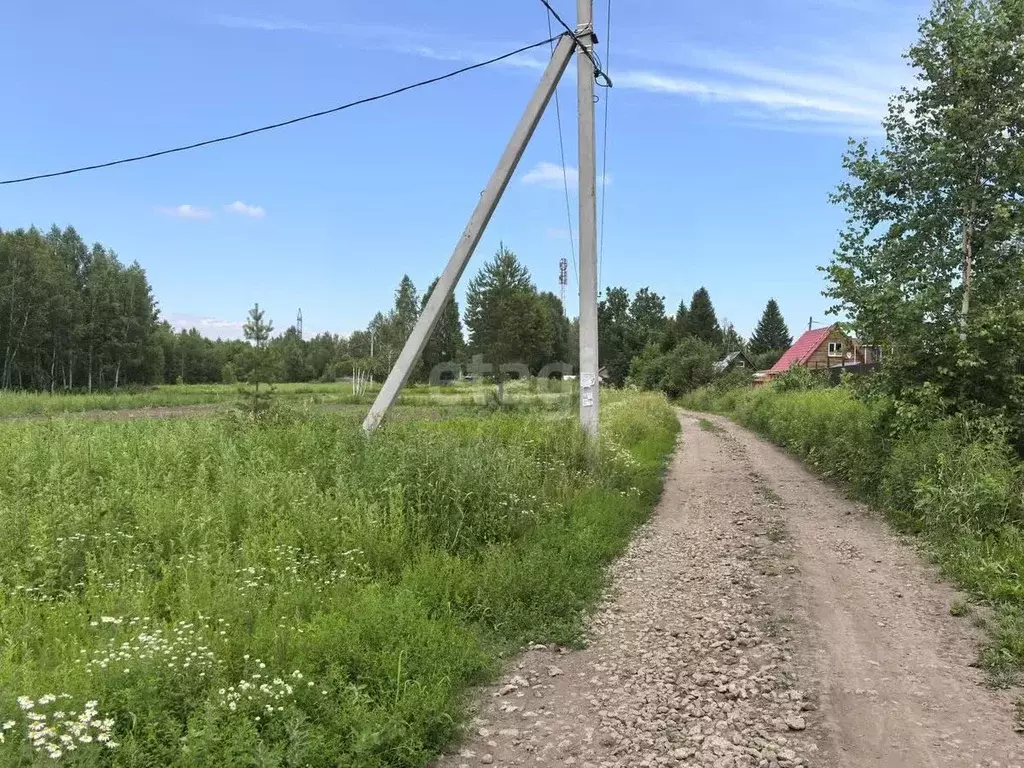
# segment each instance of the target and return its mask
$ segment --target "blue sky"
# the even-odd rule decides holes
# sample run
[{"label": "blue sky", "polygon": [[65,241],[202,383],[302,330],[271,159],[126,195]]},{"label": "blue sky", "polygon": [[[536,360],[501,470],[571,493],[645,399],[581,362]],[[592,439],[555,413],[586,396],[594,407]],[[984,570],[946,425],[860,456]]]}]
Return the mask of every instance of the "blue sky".
[{"label": "blue sky", "polygon": [[[596,25],[616,88],[611,93],[602,285],[651,286],[673,308],[702,284],[708,288],[719,313],[748,335],[769,296],[777,297],[792,331],[826,315],[818,265],[828,262],[843,216],[826,198],[842,176],[840,158],[848,136],[876,137],[888,95],[912,78],[900,55],[915,38],[917,18],[928,10],[926,0],[719,0],[713,3],[614,0],[609,42],[604,0],[597,0]],[[146,268],[164,316],[179,327],[194,325],[208,335],[237,336],[247,308],[258,301],[282,330],[302,307],[307,331],[351,332],[387,306],[403,272],[423,289],[443,267],[538,78],[545,51],[388,100],[266,134],[132,165],[0,188],[0,228],[73,224],[88,241],[98,240]],[[548,37],[544,9],[537,0],[438,0],[294,0],[288,4],[257,0],[113,0],[102,3],[15,3],[6,8],[0,43],[7,120],[0,120],[0,177],[11,178],[187,143],[314,111],[433,75]],[[503,240],[529,267],[540,289],[557,291],[557,259],[570,253],[554,110],[550,107],[459,289]],[[570,70],[560,88],[568,167],[576,168],[575,79]],[[554,0],[565,19],[576,17],[572,0]],[[568,310],[576,313],[571,265]]]}]

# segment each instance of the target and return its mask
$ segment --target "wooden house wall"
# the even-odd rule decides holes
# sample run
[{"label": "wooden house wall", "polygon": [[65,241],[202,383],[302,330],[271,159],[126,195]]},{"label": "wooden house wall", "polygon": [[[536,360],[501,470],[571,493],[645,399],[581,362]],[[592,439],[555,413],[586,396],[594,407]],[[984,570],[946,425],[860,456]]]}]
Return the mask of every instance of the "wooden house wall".
[{"label": "wooden house wall", "polygon": [[[821,344],[808,359],[805,366],[810,369],[822,369],[842,363],[847,352],[853,351],[853,345],[850,339],[838,328],[834,328],[827,339],[823,340]],[[829,342],[842,341],[843,347],[838,356],[828,357]]]}]

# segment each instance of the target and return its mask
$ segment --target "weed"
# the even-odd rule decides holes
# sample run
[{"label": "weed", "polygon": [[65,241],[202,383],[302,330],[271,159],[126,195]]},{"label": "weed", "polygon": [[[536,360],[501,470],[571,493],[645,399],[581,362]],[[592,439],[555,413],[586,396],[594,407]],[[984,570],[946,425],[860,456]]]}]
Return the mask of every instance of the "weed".
[{"label": "weed", "polygon": [[[896,530],[918,536],[928,557],[938,564],[942,575],[994,609],[991,645],[982,660],[996,682],[1005,683],[1024,663],[1024,521],[1024,471],[1010,449],[1004,427],[990,419],[967,419],[960,415],[948,417],[881,399],[861,400],[849,386],[830,389],[765,387],[724,392],[698,391],[688,397],[707,409],[724,413],[788,449],[825,476],[847,488],[853,496],[883,509]],[[759,494],[774,504],[760,478],[754,478]],[[962,610],[955,603],[950,612]]]},{"label": "weed", "polygon": [[[457,396],[442,421],[393,420],[367,442],[354,418],[285,409],[259,422],[235,418],[91,422],[75,420],[0,423],[0,686],[0,765],[28,764],[66,743],[62,722],[89,719],[74,755],[84,765],[423,765],[457,732],[468,687],[494,673],[498,659],[529,640],[570,645],[582,637],[584,612],[597,599],[604,584],[604,566],[623,550],[635,525],[645,519],[660,491],[662,474],[679,426],[662,396],[628,395],[603,404],[602,443],[595,451],[570,424],[544,411],[470,412]],[[58,725],[36,745],[31,714]]]},{"label": "weed", "polygon": [[722,427],[705,418],[701,418],[698,423],[700,428],[704,431],[715,434],[720,434],[724,432]]},{"label": "weed", "polygon": [[766,535],[769,540],[775,543],[780,543],[786,541],[787,537],[787,532],[784,523],[780,520],[776,520],[769,521],[766,531]]}]

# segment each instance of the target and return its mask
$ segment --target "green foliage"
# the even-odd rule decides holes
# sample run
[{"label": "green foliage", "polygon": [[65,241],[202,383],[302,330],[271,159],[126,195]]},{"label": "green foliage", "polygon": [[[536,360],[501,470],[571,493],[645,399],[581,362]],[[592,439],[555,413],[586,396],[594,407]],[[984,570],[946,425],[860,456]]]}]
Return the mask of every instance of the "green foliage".
[{"label": "green foliage", "polygon": [[850,179],[839,186],[833,200],[844,207],[849,220],[832,263],[825,270],[835,308],[850,318],[861,337],[886,349],[881,382],[897,400],[926,381],[958,410],[1008,412],[1020,428],[1024,415],[1021,378],[1015,368],[1024,357],[1024,252],[1021,227],[1024,201],[1019,192],[1024,181],[1019,126],[1024,118],[1024,52],[1020,45],[1020,31],[1024,26],[1024,4],[1018,0],[938,0],[920,28],[920,39],[907,54],[921,78],[892,99],[885,122],[886,144],[874,153],[863,143],[852,143],[843,163]]},{"label": "green foliage", "polygon": [[688,307],[686,301],[682,299],[677,309],[673,322],[673,334],[675,339],[680,339],[686,334],[686,326],[688,311]]},{"label": "green foliage", "polygon": [[650,345],[663,352],[670,350],[678,340],[675,325],[665,314],[664,298],[647,287],[639,289],[630,301],[626,288],[607,288],[605,299],[599,303],[598,314],[600,358],[602,366],[607,367],[610,383],[619,386],[625,384],[635,358]]},{"label": "green foliage", "polygon": [[[87,701],[97,701],[98,719],[111,719],[112,749],[95,742],[81,745],[82,765],[197,765],[422,766],[457,733],[468,688],[496,671],[498,658],[527,641],[577,643],[582,637],[582,612],[596,601],[604,582],[604,566],[623,549],[634,526],[645,518],[659,493],[662,472],[679,428],[662,396],[613,393],[603,405],[602,439],[596,457],[569,422],[544,416],[494,414],[439,422],[391,423],[371,441],[333,415],[249,420],[227,419],[103,422],[64,420],[0,425],[0,637],[0,721],[15,720],[0,747],[0,765],[32,764],[25,713],[14,699],[28,695],[37,709],[81,712]],[[43,693],[70,696],[47,705]]]},{"label": "green foliage", "polygon": [[722,334],[721,349],[721,353],[726,354],[737,351],[745,351],[747,346],[745,339],[737,332],[734,325],[730,322],[725,322]]},{"label": "green foliage", "polygon": [[772,297],[768,302],[750,340],[749,349],[750,353],[757,356],[778,353],[778,356],[767,367],[774,363],[782,353],[792,345],[793,339],[782,315],[776,300]]},{"label": "green foliage", "polygon": [[[538,347],[537,353],[530,362],[530,368],[534,374],[539,373],[544,366],[553,363],[564,363],[569,365],[574,354],[571,348],[574,343],[578,345],[578,337],[573,337],[571,324],[566,315],[560,298],[551,292],[541,292],[538,296],[542,322],[542,336],[544,343]],[[575,353],[578,357],[578,348]]]},{"label": "green foliage", "polygon": [[403,275],[399,285],[395,292],[394,321],[397,326],[399,336],[403,344],[406,339],[410,336],[419,316],[421,305],[416,288],[408,275]]},{"label": "green foliage", "polygon": [[498,396],[500,401],[504,381],[507,375],[502,366],[516,363],[528,366],[530,362],[550,355],[553,331],[549,304],[540,300],[528,271],[511,251],[502,244],[492,260],[486,263],[470,282],[467,291],[466,325],[469,332],[469,344],[471,355],[481,355],[498,384]]},{"label": "green foliage", "polygon": [[708,383],[715,378],[714,365],[718,358],[719,352],[715,347],[696,338],[690,337],[684,339],[668,353],[662,353],[658,347],[652,344],[645,347],[641,355],[633,360],[630,377],[637,386],[646,389],[661,390],[671,398],[676,398]]},{"label": "green foliage", "polygon": [[667,331],[667,319],[665,315],[665,306],[663,297],[652,291],[647,286],[638,290],[630,303],[629,314],[632,326],[634,346],[641,349],[649,344],[662,345]]},{"label": "green foliage", "polygon": [[622,386],[630,372],[631,362],[642,348],[635,348],[635,337],[632,330],[632,322],[629,312],[630,301],[628,291],[621,287],[607,289],[598,307],[599,357],[601,364],[607,368],[610,383],[616,386]]},{"label": "green foliage", "polygon": [[709,294],[705,287],[701,287],[693,294],[689,308],[686,314],[682,335],[688,337],[693,337],[713,346],[720,346],[722,342],[722,330],[720,326]]},{"label": "green foliage", "polygon": [[254,419],[262,417],[270,408],[273,389],[271,385],[271,359],[268,344],[273,328],[272,322],[265,320],[265,311],[260,309],[258,303],[251,308],[246,322],[243,327],[244,336],[251,345],[247,355],[243,359],[246,384],[241,390],[245,401],[245,407]]},{"label": "green foliage", "polygon": [[778,392],[803,391],[825,387],[829,383],[824,372],[814,371],[803,366],[793,366],[788,370],[776,376],[769,385]]},{"label": "green foliage", "polygon": [[783,391],[771,386],[732,392],[713,397],[707,388],[696,395],[709,410],[725,410],[740,422],[786,447],[827,477],[848,486],[857,496],[882,508],[897,528],[921,535],[943,571],[974,596],[992,604],[998,610],[991,647],[983,656],[984,663],[1001,679],[1009,679],[1013,670],[1024,664],[1024,525],[1024,472],[1009,445],[1006,421],[984,417],[933,417],[943,406],[935,401],[935,390],[921,394],[913,404],[897,404],[887,397],[858,398],[848,386]]},{"label": "green foliage", "polygon": [[[465,347],[458,303],[453,296],[445,304],[438,322],[424,348],[421,358],[421,380],[427,380],[435,367],[444,364],[462,364],[465,354]],[[421,313],[425,307],[439,280],[435,279],[430,286],[422,301]]]},{"label": "green foliage", "polygon": [[758,354],[752,354],[750,357],[756,371],[762,371],[771,369],[782,356],[786,350],[782,348],[768,350]]},{"label": "green foliage", "polygon": [[158,378],[162,364],[155,338],[157,322],[156,305],[144,271],[137,262],[124,266],[115,252],[97,243],[89,249],[72,226],[60,231],[55,225],[46,235],[35,229],[0,232],[0,389],[43,389],[100,388],[149,383]]}]

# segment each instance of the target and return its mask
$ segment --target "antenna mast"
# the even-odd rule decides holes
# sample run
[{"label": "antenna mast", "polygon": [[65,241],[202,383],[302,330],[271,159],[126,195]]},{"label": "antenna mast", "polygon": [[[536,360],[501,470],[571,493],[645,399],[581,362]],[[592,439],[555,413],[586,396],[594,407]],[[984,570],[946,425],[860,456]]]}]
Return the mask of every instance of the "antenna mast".
[{"label": "antenna mast", "polygon": [[568,264],[567,259],[563,257],[559,262],[559,275],[560,299],[563,306],[563,311],[565,311],[566,288],[568,283],[568,274],[567,270]]}]

